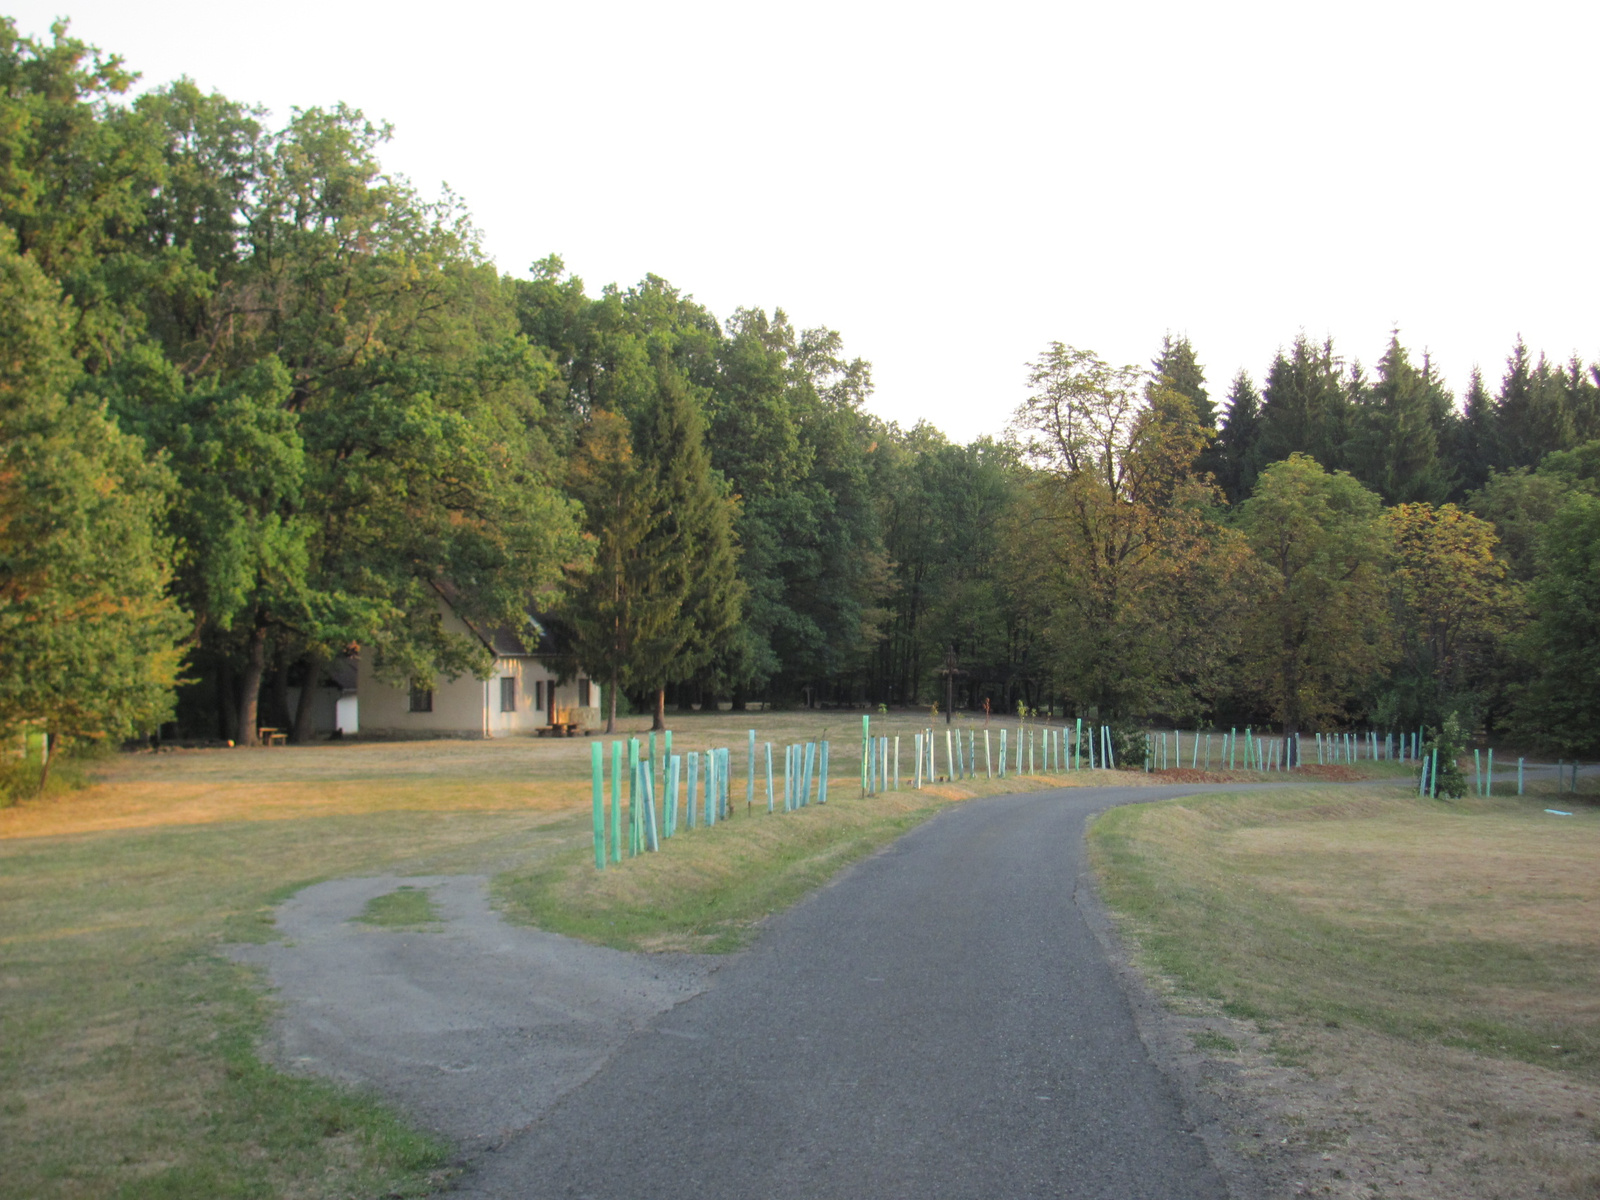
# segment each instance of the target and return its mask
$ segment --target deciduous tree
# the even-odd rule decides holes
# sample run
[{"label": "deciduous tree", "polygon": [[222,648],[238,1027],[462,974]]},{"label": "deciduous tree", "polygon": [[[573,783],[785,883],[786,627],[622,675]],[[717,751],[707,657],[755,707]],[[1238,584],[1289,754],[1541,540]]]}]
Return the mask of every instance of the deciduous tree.
[{"label": "deciduous tree", "polygon": [[26,727],[77,737],[114,740],[152,730],[169,716],[186,620],[167,592],[173,548],[160,529],[167,501],[165,475],[136,442],[119,431],[84,381],[70,350],[75,317],[58,290],[6,230],[0,233],[0,734]]},{"label": "deciduous tree", "polygon": [[1398,726],[1438,725],[1449,713],[1458,713],[1474,727],[1485,711],[1495,657],[1518,611],[1516,591],[1508,581],[1506,565],[1496,556],[1497,542],[1492,524],[1450,505],[1402,504],[1386,511],[1385,520],[1396,547],[1392,579],[1398,659],[1378,711],[1381,719]]},{"label": "deciduous tree", "polygon": [[1360,691],[1390,659],[1391,635],[1386,590],[1392,545],[1383,521],[1381,500],[1345,472],[1330,473],[1308,455],[1296,454],[1265,469],[1251,497],[1239,508],[1238,523],[1253,550],[1261,575],[1252,589],[1243,640],[1244,674],[1293,743],[1294,734],[1352,716]]},{"label": "deciduous tree", "polygon": [[1193,473],[1196,459],[1207,438],[1187,398],[1162,387],[1146,402],[1138,367],[1112,367],[1092,353],[1055,343],[1033,366],[1033,393],[1019,411],[1014,429],[1030,471],[1024,499],[1005,533],[1012,589],[1047,637],[1054,683],[1077,705],[1115,720],[1162,710],[1190,717],[1203,706],[1212,680],[1207,655],[1219,646],[1218,628],[1203,628],[1227,600],[1232,570],[1240,561],[1235,538],[1205,517],[1215,493]]}]

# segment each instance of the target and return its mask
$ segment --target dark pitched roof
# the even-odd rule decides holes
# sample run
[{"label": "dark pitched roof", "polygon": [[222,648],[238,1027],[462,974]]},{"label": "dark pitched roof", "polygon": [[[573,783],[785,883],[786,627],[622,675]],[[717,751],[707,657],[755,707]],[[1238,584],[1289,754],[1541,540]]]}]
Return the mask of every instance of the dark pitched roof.
[{"label": "dark pitched roof", "polygon": [[526,609],[527,624],[519,630],[505,625],[488,631],[462,615],[456,602],[459,590],[447,582],[439,582],[434,585],[439,594],[458,616],[496,657],[546,657],[566,653],[565,640],[556,633],[554,622],[530,608]]}]

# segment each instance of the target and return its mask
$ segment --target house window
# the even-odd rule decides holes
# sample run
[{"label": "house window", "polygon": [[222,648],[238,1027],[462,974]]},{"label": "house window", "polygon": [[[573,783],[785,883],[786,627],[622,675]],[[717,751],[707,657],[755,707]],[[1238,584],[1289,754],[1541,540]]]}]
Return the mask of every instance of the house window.
[{"label": "house window", "polygon": [[581,678],[578,681],[578,703],[579,707],[590,707],[591,701],[590,680]]},{"label": "house window", "polygon": [[505,713],[516,712],[516,677],[501,677],[500,682],[500,712]]},{"label": "house window", "polygon": [[545,685],[544,681],[540,680],[535,682],[535,711],[543,711],[545,708]]},{"label": "house window", "polygon": [[433,709],[433,693],[431,687],[424,687],[420,681],[413,680],[410,684],[409,691],[409,711],[413,713],[431,713]]}]

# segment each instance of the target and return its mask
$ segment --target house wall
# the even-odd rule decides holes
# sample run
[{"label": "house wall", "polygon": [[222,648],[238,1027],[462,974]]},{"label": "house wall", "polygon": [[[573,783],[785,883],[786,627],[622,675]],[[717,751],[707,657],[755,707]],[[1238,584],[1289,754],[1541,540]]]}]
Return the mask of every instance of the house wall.
[{"label": "house wall", "polygon": [[[411,713],[409,689],[379,682],[358,666],[358,720],[362,733],[378,736],[434,736],[499,737],[533,733],[536,728],[552,723],[549,697],[555,677],[539,660],[527,655],[496,659],[493,674],[487,681],[465,676],[452,680],[437,676],[434,682],[432,712]],[[600,685],[591,684],[590,706],[579,707],[580,681],[574,680],[553,689],[556,718],[574,721],[586,729],[599,723]],[[515,711],[501,712],[501,678],[516,679]],[[449,631],[471,636],[471,630],[446,607],[443,618]],[[542,682],[546,698],[543,709],[534,705]]]},{"label": "house wall", "polygon": [[[591,727],[599,721],[598,685],[591,685],[591,705],[584,707],[579,705],[579,683],[575,679],[557,687],[554,676],[539,659],[518,656],[498,659],[485,693],[488,713],[487,736],[506,736],[521,733],[528,734],[557,720],[575,722],[584,727]],[[516,679],[515,712],[501,712],[501,681],[504,677]]]}]

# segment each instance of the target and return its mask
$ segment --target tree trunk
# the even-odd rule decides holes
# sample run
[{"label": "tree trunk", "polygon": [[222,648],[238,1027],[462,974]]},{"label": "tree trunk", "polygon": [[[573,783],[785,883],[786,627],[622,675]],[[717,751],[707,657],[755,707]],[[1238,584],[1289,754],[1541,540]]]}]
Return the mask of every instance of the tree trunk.
[{"label": "tree trunk", "polygon": [[265,669],[266,627],[258,625],[251,633],[247,648],[246,666],[240,681],[238,729],[238,744],[245,746],[255,746],[259,744],[258,721],[260,692]]},{"label": "tree trunk", "polygon": [[665,720],[665,686],[657,689],[654,699],[652,726],[652,731],[663,731],[667,728]]},{"label": "tree trunk", "polygon": [[233,742],[237,740],[238,699],[231,661],[224,653],[218,656],[215,684],[216,690],[216,706],[219,722],[219,735],[224,742]]},{"label": "tree trunk", "polygon": [[303,658],[304,676],[294,718],[291,740],[296,744],[309,744],[314,738],[313,724],[315,699],[326,657],[321,651],[311,650]]},{"label": "tree trunk", "polygon": [[614,671],[609,679],[608,690],[608,712],[605,733],[610,734],[615,733],[615,725],[617,701],[617,676]]},{"label": "tree trunk", "polygon": [[271,723],[274,727],[285,728],[291,725],[293,717],[289,709],[288,696],[289,663],[283,656],[280,649],[270,677],[270,692],[271,702],[270,711]]},{"label": "tree trunk", "polygon": [[46,788],[51,765],[54,757],[54,751],[51,735],[47,732],[42,735],[41,740],[42,767],[36,795],[42,796]]}]

